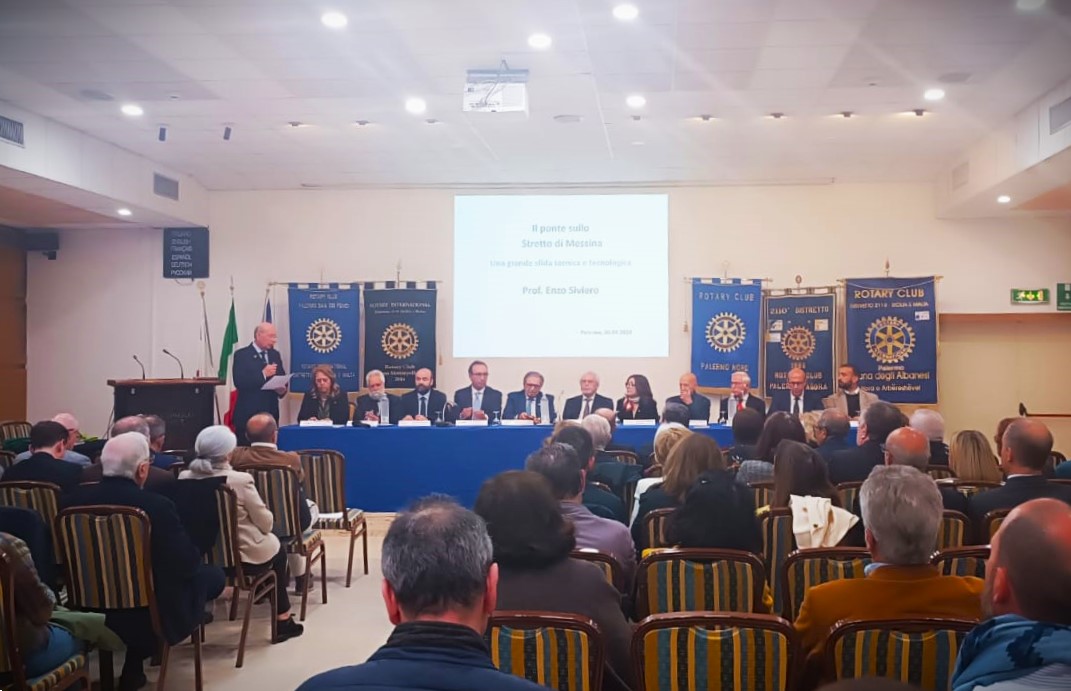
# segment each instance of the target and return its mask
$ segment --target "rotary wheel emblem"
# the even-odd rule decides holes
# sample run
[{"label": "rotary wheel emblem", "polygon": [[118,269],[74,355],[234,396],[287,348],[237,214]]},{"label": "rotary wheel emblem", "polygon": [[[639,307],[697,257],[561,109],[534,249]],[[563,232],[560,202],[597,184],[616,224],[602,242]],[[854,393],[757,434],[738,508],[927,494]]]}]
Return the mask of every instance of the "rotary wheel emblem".
[{"label": "rotary wheel emblem", "polygon": [[816,340],[813,334],[806,328],[797,326],[789,329],[782,335],[781,342],[782,349],[786,356],[792,360],[797,362],[804,361],[812,355],[816,346]]},{"label": "rotary wheel emblem", "polygon": [[744,323],[737,315],[730,313],[719,313],[708,322],[706,330],[706,339],[710,346],[720,352],[732,352],[741,346],[746,336],[746,329]]},{"label": "rotary wheel emblem", "polygon": [[307,329],[306,338],[308,346],[317,353],[324,354],[332,352],[340,345],[342,338],[342,331],[337,323],[329,319],[317,319]]},{"label": "rotary wheel emblem", "polygon": [[410,357],[417,350],[419,343],[418,335],[413,327],[403,323],[390,324],[384,332],[381,340],[381,344],[386,355],[395,359],[404,359]]},{"label": "rotary wheel emblem", "polygon": [[866,347],[871,357],[876,361],[883,364],[894,364],[906,360],[910,355],[915,345],[915,336],[912,328],[903,320],[897,317],[887,316],[879,319],[872,323],[866,332]]}]

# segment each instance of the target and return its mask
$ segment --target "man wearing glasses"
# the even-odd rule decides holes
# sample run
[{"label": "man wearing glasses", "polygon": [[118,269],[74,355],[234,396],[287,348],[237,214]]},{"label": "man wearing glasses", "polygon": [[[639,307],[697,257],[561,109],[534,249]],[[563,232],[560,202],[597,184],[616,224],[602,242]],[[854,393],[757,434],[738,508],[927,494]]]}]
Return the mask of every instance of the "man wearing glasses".
[{"label": "man wearing glasses", "polygon": [[468,375],[472,386],[460,389],[455,392],[453,401],[461,408],[459,418],[463,420],[491,420],[497,418],[500,414],[502,406],[502,393],[487,386],[489,371],[487,363],[477,360],[471,363],[468,368]]}]

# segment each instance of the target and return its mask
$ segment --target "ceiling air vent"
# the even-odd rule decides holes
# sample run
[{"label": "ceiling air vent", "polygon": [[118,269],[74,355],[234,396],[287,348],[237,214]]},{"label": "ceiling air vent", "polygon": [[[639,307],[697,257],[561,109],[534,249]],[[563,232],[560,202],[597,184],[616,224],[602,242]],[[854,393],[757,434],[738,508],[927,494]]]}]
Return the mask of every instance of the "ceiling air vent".
[{"label": "ceiling air vent", "polygon": [[24,124],[6,117],[0,116],[0,140],[8,142],[20,146],[25,146],[24,139]]},{"label": "ceiling air vent", "polygon": [[154,194],[176,201],[179,201],[179,182],[158,173],[154,173],[153,180],[153,188]]},{"label": "ceiling air vent", "polygon": [[969,162],[964,162],[953,169],[951,173],[952,189],[957,189],[967,184],[969,180],[970,173]]},{"label": "ceiling air vent", "polygon": [[1071,124],[1071,96],[1061,102],[1049,108],[1049,119],[1050,135],[1054,135],[1061,130]]}]

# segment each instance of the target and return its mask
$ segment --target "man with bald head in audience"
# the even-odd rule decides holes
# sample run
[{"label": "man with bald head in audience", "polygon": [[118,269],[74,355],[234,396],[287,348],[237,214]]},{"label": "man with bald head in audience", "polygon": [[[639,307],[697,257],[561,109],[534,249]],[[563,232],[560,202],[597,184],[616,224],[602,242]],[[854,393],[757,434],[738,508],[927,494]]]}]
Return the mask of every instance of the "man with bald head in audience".
[{"label": "man with bald head in audience", "polygon": [[971,631],[961,646],[952,682],[954,691],[1024,691],[1042,689],[1065,689],[1071,687],[1071,507],[1057,499],[1034,499],[1021,504],[1008,515],[991,541],[991,553],[986,565],[985,589],[982,596],[982,608],[988,620]]},{"label": "man with bald head in audience", "polygon": [[264,412],[279,420],[279,401],[287,392],[286,386],[267,391],[261,390],[265,383],[273,377],[286,374],[280,353],[274,348],[278,338],[276,328],[271,322],[264,322],[255,327],[253,342],[249,345],[234,351],[232,362],[233,381],[238,393],[233,414],[233,421],[239,445],[249,444],[245,434],[246,424],[253,415]]},{"label": "man with bald head in audience", "polygon": [[[145,481],[143,485],[146,490],[172,498],[177,478],[174,473],[151,464],[151,460]],[[126,433],[135,432],[145,437],[146,441],[150,441],[151,429],[147,421],[142,416],[127,416],[116,421],[110,429],[109,437],[113,438]],[[102,481],[102,464],[98,463],[85,468],[81,476],[81,482],[90,483]],[[150,460],[151,458],[151,443],[150,445]]]}]

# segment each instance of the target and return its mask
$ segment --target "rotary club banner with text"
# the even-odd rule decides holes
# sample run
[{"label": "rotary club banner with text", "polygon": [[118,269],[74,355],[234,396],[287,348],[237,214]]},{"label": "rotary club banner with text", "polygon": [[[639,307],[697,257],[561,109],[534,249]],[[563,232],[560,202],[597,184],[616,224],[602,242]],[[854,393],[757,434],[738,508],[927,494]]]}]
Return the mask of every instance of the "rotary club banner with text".
[{"label": "rotary club banner with text", "polygon": [[391,283],[384,289],[376,289],[367,284],[364,290],[365,338],[364,371],[381,370],[385,376],[385,384],[388,389],[413,388],[415,371],[422,368],[436,370],[436,316],[437,290],[434,282],[425,282],[425,288],[418,288],[417,282],[406,282],[406,288],[395,288]]},{"label": "rotary club banner with text", "polygon": [[847,359],[858,368],[861,386],[891,403],[934,404],[938,402],[937,370],[937,320],[934,277],[888,278],[847,279],[845,287]]},{"label": "rotary club banner with text", "polygon": [[823,293],[815,292],[822,289],[812,289],[810,293],[790,294],[767,293],[764,305],[766,331],[765,346],[765,392],[767,396],[786,389],[788,372],[797,366],[807,372],[807,390],[819,392],[823,397],[832,393],[835,382],[836,297],[832,288]]},{"label": "rotary club banner with text", "polygon": [[344,391],[357,391],[361,385],[359,369],[360,345],[360,306],[357,286],[345,284],[289,284],[288,291],[291,371],[293,375],[290,390],[298,394],[312,388],[311,371],[318,364],[329,364],[334,368],[337,382]]},{"label": "rotary club banner with text", "polygon": [[759,385],[761,329],[762,286],[760,281],[743,281],[739,279],[696,279],[692,281],[693,293],[691,370],[695,373],[700,387],[726,389],[730,386],[730,377],[734,371],[744,371],[750,375],[754,386]]}]

